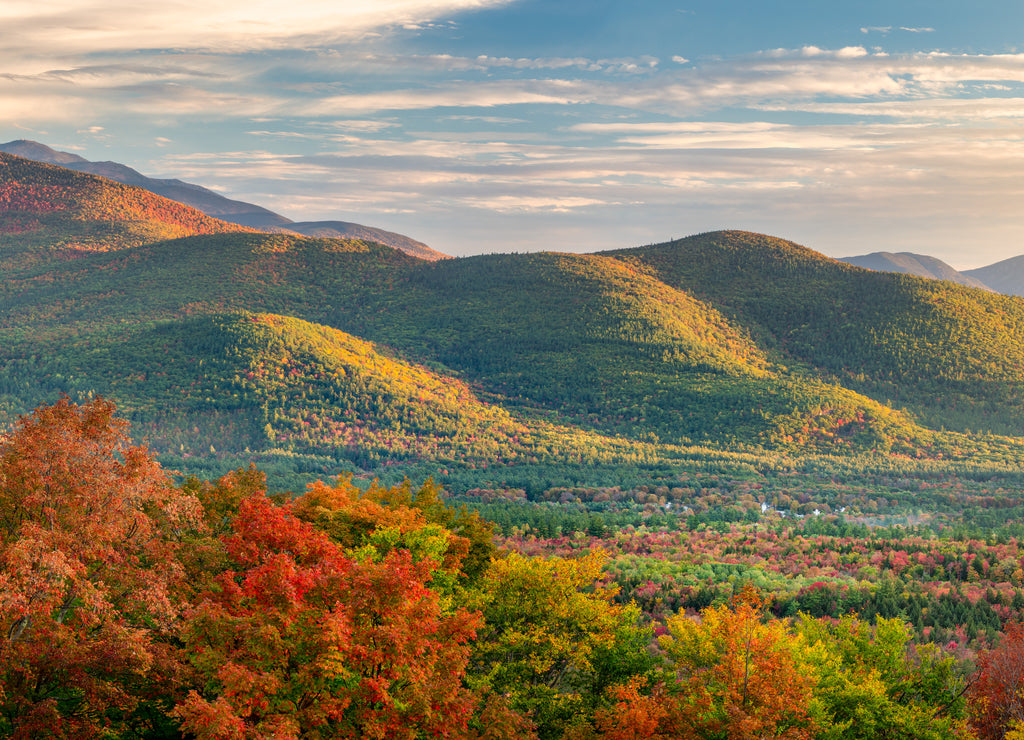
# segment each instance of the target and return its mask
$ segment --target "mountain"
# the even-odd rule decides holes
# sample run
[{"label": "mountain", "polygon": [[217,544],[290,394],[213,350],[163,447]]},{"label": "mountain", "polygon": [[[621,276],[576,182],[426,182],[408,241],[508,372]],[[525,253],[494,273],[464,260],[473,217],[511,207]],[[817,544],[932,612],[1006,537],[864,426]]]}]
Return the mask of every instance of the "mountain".
[{"label": "mountain", "polygon": [[37,142],[25,140],[17,140],[0,145],[0,152],[11,154],[36,161],[59,165],[67,168],[100,176],[141,188],[192,207],[210,216],[253,228],[261,228],[281,226],[291,223],[289,219],[255,205],[229,199],[203,187],[174,179],[160,179],[150,178],[125,165],[108,161],[92,162],[73,154],[58,151]]},{"label": "mountain", "polygon": [[205,314],[186,319],[133,327],[121,341],[74,345],[61,359],[64,366],[91,368],[89,380],[114,397],[127,399],[121,411],[138,419],[150,445],[165,449],[194,449],[197,425],[214,444],[241,444],[252,449],[283,447],[301,452],[336,450],[359,465],[374,466],[386,459],[454,458],[495,462],[516,458],[531,448],[527,428],[499,406],[480,400],[465,383],[380,353],[370,343],[331,328],[290,317],[242,312]]},{"label": "mountain", "polygon": [[346,222],[296,222],[260,206],[227,198],[206,188],[176,179],[157,179],[148,177],[125,165],[110,161],[92,162],[71,153],[57,151],[40,143],[27,140],[16,140],[0,145],[0,152],[93,174],[142,188],[156,194],[189,206],[218,219],[260,230],[285,230],[308,235],[368,239],[405,251],[425,259],[441,259],[447,256],[411,238],[379,229]]},{"label": "mountain", "polygon": [[1009,295],[1024,296],[1024,256],[1018,256],[985,267],[964,271],[965,275],[984,282],[999,292]]},{"label": "mountain", "polygon": [[38,142],[27,140],[16,140],[0,145],[0,152],[11,154],[31,160],[64,166],[73,169],[77,169],[76,165],[87,166],[91,164],[88,160],[72,153],[58,151]]},{"label": "mountain", "polygon": [[986,429],[1014,434],[1023,433],[1021,385],[1024,380],[1024,303],[1017,298],[899,273],[866,272],[785,240],[743,232],[714,232],[661,245],[605,253],[716,306],[752,333],[763,345],[779,352],[783,362],[810,366],[848,388],[890,406],[905,407],[934,428],[972,428],[980,420]]},{"label": "mountain", "polygon": [[913,458],[951,465],[1024,463],[1024,300],[940,281],[857,268],[782,239],[739,231],[713,232],[658,245],[584,255],[551,252],[426,261],[373,241],[256,232],[220,222],[136,187],[0,154],[0,425],[63,392],[80,399],[97,393],[114,397],[155,450],[183,469],[246,456],[306,470],[310,465],[393,474],[415,468],[465,476],[544,476],[557,465],[563,480],[611,480],[715,456],[742,454],[752,464],[778,465],[788,454],[885,461]]},{"label": "mountain", "polygon": [[93,251],[115,250],[184,236],[245,231],[249,229],[212,218],[194,209],[143,190],[99,177],[52,165],[47,165],[0,152],[0,233],[3,237],[0,261],[9,270],[23,269],[39,260],[60,259]]},{"label": "mountain", "polygon": [[876,271],[903,273],[934,279],[945,280],[964,285],[988,290],[992,289],[981,279],[966,272],[960,272],[937,258],[905,252],[898,253],[876,252],[866,255],[840,258],[840,261],[860,267]]}]

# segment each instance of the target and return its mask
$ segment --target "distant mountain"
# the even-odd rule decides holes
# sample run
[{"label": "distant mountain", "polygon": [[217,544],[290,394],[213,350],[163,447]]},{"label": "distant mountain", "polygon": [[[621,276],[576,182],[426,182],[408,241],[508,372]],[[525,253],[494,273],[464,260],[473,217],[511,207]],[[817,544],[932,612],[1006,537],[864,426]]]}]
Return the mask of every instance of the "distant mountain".
[{"label": "distant mountain", "polygon": [[56,151],[49,147],[38,142],[27,140],[17,140],[0,145],[0,151],[36,161],[59,165],[74,169],[79,169],[71,165],[86,165],[91,164],[85,159],[72,153]]},{"label": "distant mountain", "polygon": [[898,253],[876,252],[866,255],[840,258],[840,261],[860,267],[876,271],[902,273],[933,279],[946,280],[960,284],[987,290],[993,289],[981,278],[966,272],[960,272],[937,258],[905,252]]},{"label": "distant mountain", "polygon": [[1024,296],[1024,256],[1017,256],[985,267],[964,271],[963,274],[981,281],[996,291],[1009,295]]},{"label": "distant mountain", "polygon": [[129,185],[133,185],[194,208],[215,218],[254,228],[290,225],[290,220],[259,206],[229,199],[203,187],[174,179],[160,179],[150,178],[125,165],[110,161],[92,162],[71,153],[57,151],[37,142],[25,140],[17,140],[0,145],[0,151],[33,160],[62,166],[71,169],[101,176]]},{"label": "distant mountain", "polygon": [[[287,218],[257,205],[227,198],[206,188],[176,179],[158,179],[148,177],[125,165],[109,161],[93,162],[71,153],[57,151],[38,142],[27,140],[16,140],[0,145],[0,152],[101,176],[129,185],[133,185],[194,208],[217,219],[257,229],[277,231],[284,230],[302,234],[329,237],[366,239],[378,242],[428,260],[442,259],[448,257],[420,242],[399,234],[348,222],[294,222]],[[332,229],[337,233],[313,233]]]},{"label": "distant mountain", "polygon": [[213,218],[193,208],[137,187],[130,186],[101,177],[0,152],[0,234],[3,238],[3,247],[0,251],[0,265],[16,264],[23,268],[30,264],[98,251],[114,251],[157,241],[195,235],[245,231],[250,229]]}]

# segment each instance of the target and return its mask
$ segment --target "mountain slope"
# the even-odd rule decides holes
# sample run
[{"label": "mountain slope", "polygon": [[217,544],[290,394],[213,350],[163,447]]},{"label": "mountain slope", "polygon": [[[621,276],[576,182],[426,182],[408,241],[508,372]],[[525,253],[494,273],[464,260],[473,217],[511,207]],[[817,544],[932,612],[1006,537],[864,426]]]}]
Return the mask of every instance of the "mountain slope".
[{"label": "mountain slope", "polygon": [[[0,415],[7,419],[59,394],[111,393],[130,412],[136,427],[165,449],[204,455],[199,440],[229,449],[319,455],[363,465],[433,461],[462,465],[559,460],[654,464],[678,458],[691,445],[758,452],[947,456],[994,444],[934,430],[967,427],[1024,434],[1022,389],[1024,302],[939,281],[861,270],[786,241],[744,232],[719,232],[649,247],[589,255],[541,253],[427,261],[370,241],[224,230],[226,225],[209,220],[213,233],[196,233],[197,212],[137,189],[2,154],[9,204],[0,221],[10,232],[0,243]],[[129,239],[85,242],[97,229]]]},{"label": "mountain slope", "polygon": [[984,282],[998,292],[1009,295],[1024,296],[1024,256],[1018,256],[985,267],[964,271],[964,274],[971,277]]},{"label": "mountain slope", "polygon": [[865,255],[841,258],[840,261],[870,270],[902,273],[940,280],[945,280],[975,288],[991,290],[983,281],[956,270],[944,262],[934,257],[904,252],[900,253],[876,252]]},{"label": "mountain slope", "polygon": [[982,420],[988,429],[1017,434],[1024,433],[1022,390],[1024,386],[1024,302],[1016,298],[901,274],[861,271],[790,242],[745,232],[715,232],[656,246],[606,253],[714,304],[754,333],[755,337],[794,362],[806,363],[838,378],[846,386],[880,400],[906,406],[933,425],[963,429]]},{"label": "mountain slope", "polygon": [[211,190],[176,179],[161,179],[148,177],[125,165],[109,161],[92,162],[74,154],[58,151],[37,142],[26,140],[17,140],[0,145],[0,151],[36,161],[58,165],[81,172],[92,174],[145,189],[153,193],[192,207],[210,216],[248,227],[263,228],[290,224],[289,220],[264,208],[248,203],[229,199]]},{"label": "mountain slope", "polygon": [[[813,379],[799,380],[772,366],[762,349],[718,311],[609,258],[552,254],[489,257],[426,263],[377,244],[262,234],[227,234],[193,237],[81,258],[6,282],[4,310],[0,315],[0,342],[8,371],[0,380],[0,387],[18,388],[27,374],[44,378],[31,387],[39,392],[82,391],[94,388],[88,364],[45,368],[30,358],[46,356],[48,347],[120,347],[134,336],[130,328],[233,311],[269,312],[323,324],[388,345],[449,375],[452,367],[487,392],[485,398],[522,415],[601,433],[674,443],[739,439],[754,445],[834,446],[837,431],[843,444],[859,449],[901,446],[922,434],[881,405]],[[132,407],[147,408],[144,384],[124,399]]]},{"label": "mountain slope", "polygon": [[[330,328],[281,315],[241,313],[209,315],[134,327],[117,343],[80,339],[52,364],[55,371],[76,378],[67,390],[78,393],[97,392],[123,400],[123,411],[141,424],[152,446],[161,451],[204,452],[195,448],[198,438],[234,450],[273,448],[332,454],[368,466],[384,460],[509,460],[528,451],[528,429],[499,407],[481,402],[464,383],[379,353],[371,344]],[[199,424],[206,434],[186,433]]]},{"label": "mountain slope", "polygon": [[74,258],[9,269],[0,285],[0,343],[12,353],[26,342],[63,342],[80,334],[92,334],[109,325],[119,329],[133,324],[176,319],[217,312],[243,310],[286,314],[315,321],[340,313],[353,318],[379,309],[374,305],[419,259],[372,242],[314,239],[295,235],[252,232],[206,235],[159,242],[124,250],[76,254]]},{"label": "mountain slope", "polygon": [[97,251],[115,250],[182,236],[246,231],[243,227],[214,219],[194,209],[143,190],[99,177],[0,153],[0,263],[23,267],[39,259]]},{"label": "mountain slope", "polygon": [[380,229],[342,221],[316,222],[294,222],[287,218],[257,205],[227,198],[206,188],[176,179],[150,178],[125,165],[110,161],[92,162],[71,153],[57,151],[37,142],[26,140],[17,140],[0,145],[0,151],[36,161],[58,165],[81,172],[85,172],[144,189],[161,196],[189,206],[217,219],[261,230],[285,230],[305,235],[329,238],[352,238],[376,241],[425,259],[440,259],[447,256],[422,243],[405,236]]}]

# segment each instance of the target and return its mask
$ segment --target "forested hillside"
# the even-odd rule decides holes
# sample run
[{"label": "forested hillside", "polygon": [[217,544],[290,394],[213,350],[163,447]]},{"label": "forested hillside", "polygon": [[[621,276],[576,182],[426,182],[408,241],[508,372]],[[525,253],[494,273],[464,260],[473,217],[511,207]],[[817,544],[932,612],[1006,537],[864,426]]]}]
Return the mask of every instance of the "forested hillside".
[{"label": "forested hillside", "polygon": [[92,162],[74,154],[56,151],[40,143],[26,140],[16,140],[0,145],[0,151],[39,162],[58,165],[72,170],[88,173],[140,188],[198,210],[212,217],[243,226],[266,231],[296,233],[310,236],[373,240],[425,259],[441,259],[447,256],[422,243],[400,234],[345,221],[295,222],[260,206],[230,199],[201,186],[175,179],[154,179],[120,163],[108,161]]},{"label": "forested hillside", "polygon": [[864,393],[887,405],[907,408],[931,427],[988,430],[1016,435],[1024,432],[1021,391],[1024,380],[1024,302],[1017,298],[907,275],[861,271],[789,242],[744,232],[716,232],[657,246],[608,253],[674,286],[710,302],[750,330],[758,340],[792,362],[810,365],[855,391]]},{"label": "forested hillside", "polygon": [[[111,403],[99,399],[78,407],[64,399],[25,418],[0,443],[0,679],[0,734],[6,737],[141,740],[188,738],[458,738],[462,740],[613,740],[617,738],[762,737],[820,740],[896,737],[926,740],[996,738],[1019,729],[1012,672],[1024,647],[1019,626],[969,666],[955,638],[942,648],[892,611],[901,596],[892,580],[854,593],[822,581],[781,602],[748,581],[720,578],[696,589],[676,583],[711,567],[665,555],[675,534],[663,530],[625,531],[610,541],[615,557],[579,532],[558,542],[506,541],[512,548],[498,551],[492,525],[470,512],[449,507],[434,484],[358,487],[346,476],[288,496],[268,496],[262,474],[250,467],[211,481],[173,481],[144,448],[132,444]],[[703,528],[693,534],[693,553],[774,554],[775,561],[796,562],[824,538],[757,527],[736,538]],[[999,548],[947,542],[946,558],[917,541],[915,568],[982,575],[1021,581],[1009,561],[991,565]],[[831,557],[831,570],[883,567],[899,574],[911,566],[906,552],[888,541],[846,541]],[[919,618],[944,624],[970,602],[911,594]],[[636,577],[636,552],[647,553],[646,583],[633,582],[630,601],[622,602],[618,585]],[[874,605],[864,616],[834,616],[835,603]],[[1001,620],[985,598],[976,609],[988,632]],[[565,551],[543,557],[515,550],[548,545]],[[684,594],[699,604],[700,620],[677,605]]]},{"label": "forested hillside", "polygon": [[[251,452],[369,469],[443,462],[446,470],[584,465],[569,475],[605,476],[592,466],[658,465],[709,454],[892,456],[969,461],[1021,459],[1021,307],[1020,300],[922,279],[859,270],[780,239],[740,232],[720,232],[662,245],[591,255],[552,252],[425,261],[373,242],[243,232],[151,193],[3,154],[4,221],[0,326],[0,412],[6,422],[63,392],[81,399],[100,393],[115,398],[159,450],[188,466]],[[1010,435],[1002,438],[951,433],[968,429]]]},{"label": "forested hillside", "polygon": [[191,208],[140,189],[95,176],[0,153],[0,234],[3,238],[2,263],[5,270],[56,251],[68,256],[81,251],[104,251],[151,243],[159,240],[188,235],[246,231],[244,227],[219,221]]}]

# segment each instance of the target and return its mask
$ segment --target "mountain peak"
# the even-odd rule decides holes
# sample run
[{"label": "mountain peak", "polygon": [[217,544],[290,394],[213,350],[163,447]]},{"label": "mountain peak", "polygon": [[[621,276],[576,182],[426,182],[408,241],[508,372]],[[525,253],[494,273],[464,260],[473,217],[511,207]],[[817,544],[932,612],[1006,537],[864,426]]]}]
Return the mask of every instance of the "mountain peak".
[{"label": "mountain peak", "polygon": [[243,227],[216,219],[188,206],[157,195],[148,190],[58,165],[43,162],[0,151],[0,214],[5,222],[0,230],[9,235],[27,234],[30,246],[42,234],[48,234],[46,249],[60,250],[69,247],[79,251],[103,251],[128,247],[158,240],[176,238],[189,235],[249,231]]},{"label": "mountain peak", "polygon": [[0,152],[13,154],[24,158],[51,164],[66,165],[74,163],[84,163],[88,160],[74,154],[55,150],[41,143],[30,140],[22,139],[0,144]]},{"label": "mountain peak", "polygon": [[163,179],[151,178],[123,164],[110,161],[91,161],[70,153],[57,151],[40,143],[27,140],[17,140],[0,145],[0,152],[99,176],[125,184],[140,187],[152,193],[188,206],[217,219],[249,228],[274,232],[283,230],[305,235],[330,238],[365,239],[377,242],[429,261],[443,259],[448,256],[406,236],[376,228],[343,221],[305,222],[298,223],[258,205],[230,199],[201,186],[175,179]]}]

